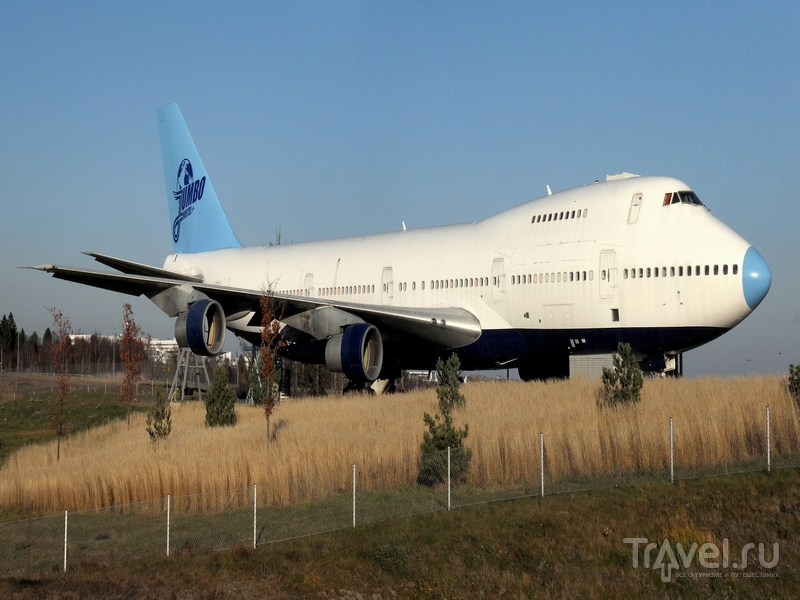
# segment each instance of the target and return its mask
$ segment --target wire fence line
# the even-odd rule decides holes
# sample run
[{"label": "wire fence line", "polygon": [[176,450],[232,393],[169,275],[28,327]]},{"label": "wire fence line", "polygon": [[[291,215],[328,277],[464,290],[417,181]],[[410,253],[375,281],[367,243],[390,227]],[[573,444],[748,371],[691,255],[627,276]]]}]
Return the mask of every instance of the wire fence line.
[{"label": "wire fence line", "polygon": [[[459,448],[408,458],[405,467],[417,480],[403,485],[383,486],[383,481],[396,480],[355,464],[343,470],[334,486],[323,486],[317,479],[301,478],[288,482],[289,502],[270,485],[154,499],[149,501],[66,513],[0,524],[0,577],[34,578],[88,564],[104,564],[156,555],[261,545],[399,517],[521,497],[538,496],[607,487],[676,480],[796,466],[800,466],[800,422],[794,409],[771,410],[767,406],[758,427],[724,421],[742,419],[741,415],[708,417],[689,426],[671,418],[668,423],[644,423],[600,430],[578,430],[533,434],[521,451],[499,442],[493,460],[480,462],[469,449]],[[719,443],[720,431],[728,431],[739,425],[740,436]]]}]

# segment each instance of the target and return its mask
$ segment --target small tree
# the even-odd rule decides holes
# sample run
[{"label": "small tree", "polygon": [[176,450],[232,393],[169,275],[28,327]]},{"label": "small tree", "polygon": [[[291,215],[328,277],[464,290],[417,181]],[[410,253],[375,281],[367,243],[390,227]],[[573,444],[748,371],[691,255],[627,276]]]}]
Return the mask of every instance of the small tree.
[{"label": "small tree", "polygon": [[205,422],[207,426],[231,426],[236,423],[235,409],[236,395],[227,385],[227,372],[224,366],[220,366],[215,369],[211,385],[205,397],[206,415]]},{"label": "small tree", "polygon": [[436,391],[439,402],[439,414],[431,415],[424,413],[424,422],[428,429],[423,435],[422,451],[417,480],[419,484],[430,486],[447,481],[447,458],[443,451],[451,448],[451,457],[450,474],[453,479],[464,480],[472,457],[472,450],[464,446],[464,441],[468,435],[468,423],[461,430],[454,427],[452,414],[455,407],[465,407],[465,398],[460,392],[460,361],[454,353],[446,363],[439,359],[436,366],[437,376],[439,382]]},{"label": "small tree", "polygon": [[[280,376],[277,367],[277,357],[279,349],[283,347],[284,342],[280,334],[280,328],[279,315],[274,309],[275,302],[271,292],[265,292],[260,299],[260,306],[262,314],[261,325],[261,347],[259,363],[259,385],[261,389],[261,399],[260,403],[264,410],[267,423],[267,439],[271,442],[272,436],[270,425],[270,419],[280,401],[280,392],[279,388]],[[254,405],[256,399],[254,394]]]},{"label": "small tree", "polygon": [[171,412],[164,388],[160,386],[156,389],[155,396],[155,405],[148,410],[146,421],[146,429],[152,441],[158,441],[167,438],[171,432]]},{"label": "small tree", "polygon": [[613,369],[603,368],[602,380],[604,401],[607,406],[613,407],[619,405],[626,405],[641,402],[641,390],[643,386],[643,377],[641,369],[636,361],[630,344],[620,342],[613,357]]},{"label": "small tree", "polygon": [[788,389],[796,404],[800,407],[800,365],[796,365],[790,364],[789,368]]},{"label": "small tree", "polygon": [[124,363],[124,376],[122,385],[120,389],[120,401],[127,409],[127,418],[129,428],[133,403],[138,402],[136,395],[136,385],[141,377],[141,363],[144,359],[143,343],[140,338],[141,328],[134,322],[131,304],[126,303],[123,307],[123,334],[121,342],[121,359]]},{"label": "small tree", "polygon": [[57,461],[60,460],[60,439],[65,430],[64,407],[70,392],[70,377],[68,369],[71,355],[71,336],[72,332],[70,320],[54,307],[49,310],[54,318],[55,330],[53,354],[54,371],[58,374],[58,392],[53,409],[53,416],[51,420],[51,426],[57,434]]}]

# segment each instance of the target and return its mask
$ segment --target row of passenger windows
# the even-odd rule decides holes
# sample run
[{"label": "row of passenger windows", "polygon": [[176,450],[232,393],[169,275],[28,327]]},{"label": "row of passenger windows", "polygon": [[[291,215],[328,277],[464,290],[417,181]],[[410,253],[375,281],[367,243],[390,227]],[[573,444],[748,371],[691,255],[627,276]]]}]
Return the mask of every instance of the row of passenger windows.
[{"label": "row of passenger windows", "polygon": [[593,281],[593,270],[587,271],[582,271],[550,273],[543,273],[523,275],[511,275],[511,285],[533,284],[540,283],[584,281]]},{"label": "row of passenger windows", "polygon": [[[667,277],[669,272],[670,277],[692,276],[694,271],[695,276],[701,276],[701,265],[690,266],[690,265],[686,267],[682,266],[629,269],[623,269],[623,279],[633,278]],[[703,275],[720,275],[720,265],[705,265],[702,271]],[[721,268],[721,275],[728,275],[730,271],[734,275],[738,275],[738,265],[734,264],[730,270],[728,265],[724,264]],[[601,273],[601,278],[605,280],[606,274],[605,269]]]},{"label": "row of passenger windows", "polygon": [[586,218],[588,213],[588,209],[567,211],[536,215],[532,217],[531,223],[539,223],[559,220],[581,218],[581,217]]},{"label": "row of passenger windows", "polygon": [[[587,271],[577,271],[515,275],[510,276],[510,285],[582,281],[593,281],[593,270]],[[701,265],[689,266],[654,267],[623,269],[623,279],[650,278],[701,275]],[[430,280],[429,289],[439,289],[485,287],[490,285],[488,277],[473,278]],[[323,296],[348,295],[374,293],[375,285],[353,285],[322,288],[318,288],[318,295]],[[702,275],[720,275],[720,265],[704,265]],[[738,264],[733,264],[730,270],[728,264],[722,264],[721,275],[738,274]],[[289,295],[309,296],[309,289],[294,289],[286,291]],[[398,291],[408,291],[408,282],[399,282]],[[607,279],[607,270],[601,270],[601,280]],[[411,291],[417,290],[417,282],[411,282]],[[498,286],[498,278],[494,276],[491,285]],[[426,290],[426,282],[421,281],[420,290]],[[387,293],[387,284],[383,283],[383,291]]]},{"label": "row of passenger windows", "polygon": [[353,285],[351,286],[344,286],[320,288],[320,295],[347,295],[358,294],[375,293],[375,285]]},{"label": "row of passenger windows", "polygon": [[[430,290],[441,289],[460,288],[481,287],[488,286],[489,277],[467,278],[455,279],[431,280],[428,285]],[[408,291],[408,282],[402,282],[398,284],[398,291]],[[426,281],[420,281],[420,290],[426,290]],[[411,282],[411,291],[417,290],[417,282]],[[384,292],[385,288],[386,284],[384,284]]]}]

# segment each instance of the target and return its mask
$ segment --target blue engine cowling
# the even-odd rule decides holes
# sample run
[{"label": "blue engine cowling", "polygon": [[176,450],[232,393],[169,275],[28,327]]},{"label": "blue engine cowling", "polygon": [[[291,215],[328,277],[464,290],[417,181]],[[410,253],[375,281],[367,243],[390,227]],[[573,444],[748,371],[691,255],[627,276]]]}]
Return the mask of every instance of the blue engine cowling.
[{"label": "blue engine cowling", "polygon": [[226,322],[224,312],[221,306],[218,302],[208,299],[203,299],[190,305],[188,311],[181,313],[178,317],[175,324],[175,336],[179,346],[190,348],[194,354],[204,356],[212,356],[218,354],[222,350],[225,338]]},{"label": "blue engine cowling", "polygon": [[326,365],[331,371],[342,372],[352,381],[371,383],[378,378],[382,367],[383,355],[383,348],[381,334],[375,326],[365,323],[348,326],[342,334],[331,337],[328,341],[325,348],[325,355]]}]

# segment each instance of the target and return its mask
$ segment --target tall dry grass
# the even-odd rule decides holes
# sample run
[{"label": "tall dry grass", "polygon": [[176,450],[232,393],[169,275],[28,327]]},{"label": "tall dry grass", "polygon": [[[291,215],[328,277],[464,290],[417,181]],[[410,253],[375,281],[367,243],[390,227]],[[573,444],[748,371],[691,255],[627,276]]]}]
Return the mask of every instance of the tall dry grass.
[{"label": "tall dry grass", "polygon": [[[414,484],[423,429],[422,414],[436,410],[436,395],[432,390],[378,397],[354,396],[290,400],[281,405],[272,420],[277,430],[274,441],[268,443],[263,410],[237,405],[238,424],[229,428],[206,428],[203,405],[199,403],[172,404],[173,433],[167,441],[153,444],[146,433],[143,415],[133,415],[130,429],[120,421],[62,440],[61,460],[56,463],[54,443],[26,447],[12,455],[0,471],[0,506],[18,505],[39,511],[74,510],[137,502],[160,497],[209,494],[196,501],[198,506],[216,502],[210,492],[259,485],[259,498],[268,503],[287,504],[350,489],[353,463],[358,465],[358,488],[372,490]],[[545,432],[547,474],[554,479],[578,475],[601,476],[616,468],[637,472],[664,469],[668,464],[668,418],[674,417],[676,458],[680,465],[728,464],[756,459],[764,454],[765,406],[771,405],[772,445],[775,454],[800,453],[800,419],[782,380],[776,377],[682,380],[666,379],[646,380],[641,405],[623,410],[600,409],[596,403],[599,383],[583,379],[543,383],[493,382],[469,383],[463,387],[468,407],[456,414],[457,424],[468,422],[471,430],[467,441],[474,453],[468,481],[485,486],[537,481],[539,461],[539,432]]]}]

